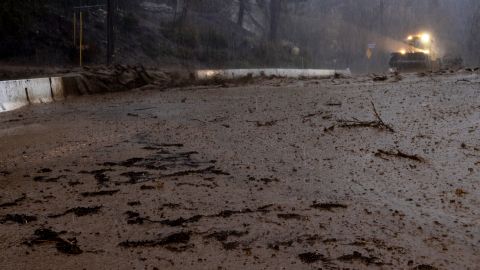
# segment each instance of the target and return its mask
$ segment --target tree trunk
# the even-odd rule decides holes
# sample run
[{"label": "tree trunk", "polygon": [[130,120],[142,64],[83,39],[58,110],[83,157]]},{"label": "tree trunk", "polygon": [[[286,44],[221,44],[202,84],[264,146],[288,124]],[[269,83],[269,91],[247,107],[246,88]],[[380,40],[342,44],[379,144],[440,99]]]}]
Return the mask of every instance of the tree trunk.
[{"label": "tree trunk", "polygon": [[280,13],[281,5],[281,0],[270,0],[270,41],[274,42],[277,41],[278,37],[278,30]]},{"label": "tree trunk", "polygon": [[238,18],[237,22],[238,26],[243,27],[244,18],[246,5],[245,1],[247,0],[239,0],[239,7]]},{"label": "tree trunk", "polygon": [[175,11],[175,16],[174,21],[176,26],[178,27],[182,27],[187,19],[188,17],[189,4],[190,0],[176,0]]}]

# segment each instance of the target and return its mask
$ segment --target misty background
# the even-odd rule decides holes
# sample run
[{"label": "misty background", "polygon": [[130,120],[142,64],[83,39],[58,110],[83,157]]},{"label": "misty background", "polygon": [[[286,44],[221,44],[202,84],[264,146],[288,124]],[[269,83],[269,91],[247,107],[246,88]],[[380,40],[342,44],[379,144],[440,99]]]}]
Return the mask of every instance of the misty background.
[{"label": "misty background", "polygon": [[[350,68],[355,72],[387,70],[390,53],[400,49],[403,40],[410,34],[430,31],[441,55],[463,58],[465,65],[480,65],[480,1],[475,0],[217,0],[116,0],[114,63],[141,64],[148,67],[225,68],[269,67],[328,68]],[[79,11],[83,14],[84,47],[85,65],[105,64],[106,58],[106,17],[105,0],[21,0],[2,0],[0,4],[0,63],[7,64],[43,66],[78,66],[79,43],[78,35],[74,38],[74,17],[77,31]],[[368,59],[366,54],[369,44],[374,46],[372,59]],[[74,7],[93,6],[83,10]]]}]

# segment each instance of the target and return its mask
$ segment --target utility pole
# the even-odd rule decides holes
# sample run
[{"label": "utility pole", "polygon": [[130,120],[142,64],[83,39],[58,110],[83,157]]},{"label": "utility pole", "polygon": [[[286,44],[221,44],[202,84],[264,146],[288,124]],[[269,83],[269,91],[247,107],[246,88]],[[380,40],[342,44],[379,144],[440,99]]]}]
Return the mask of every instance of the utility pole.
[{"label": "utility pole", "polygon": [[115,42],[114,24],[115,12],[115,7],[114,0],[107,0],[107,65],[111,65],[115,47],[114,41]]},{"label": "utility pole", "polygon": [[77,6],[73,7],[74,13],[74,22],[73,20],[74,28],[74,43],[76,43],[77,37],[77,22],[76,17],[77,11],[79,14],[79,51],[80,49],[79,57],[80,67],[83,63],[83,56],[84,44],[84,23],[85,25],[83,14],[87,12],[92,9],[104,9],[107,7],[108,16],[107,14],[107,63],[109,64],[111,63],[114,50],[114,14],[116,6],[114,4],[116,0],[107,0],[107,5],[91,5]]}]

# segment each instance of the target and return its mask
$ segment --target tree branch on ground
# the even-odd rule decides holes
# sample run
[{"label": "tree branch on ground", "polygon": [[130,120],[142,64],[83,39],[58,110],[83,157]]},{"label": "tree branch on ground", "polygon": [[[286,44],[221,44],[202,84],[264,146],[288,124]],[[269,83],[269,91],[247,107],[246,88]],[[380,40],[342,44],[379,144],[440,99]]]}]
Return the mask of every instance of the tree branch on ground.
[{"label": "tree branch on ground", "polygon": [[417,155],[413,155],[407,154],[399,150],[380,150],[379,148],[375,154],[376,157],[384,158],[385,160],[385,156],[390,157],[394,157],[408,159],[418,162],[422,162],[421,163],[425,162],[424,158],[420,157]]},{"label": "tree branch on ground", "polygon": [[361,121],[356,119],[352,120],[338,120],[339,123],[338,127],[345,128],[363,128],[361,127],[370,128],[374,128],[382,130],[386,130],[390,132],[394,133],[395,131],[392,127],[384,122],[377,110],[373,102],[371,102],[372,107],[376,120],[372,121]]}]

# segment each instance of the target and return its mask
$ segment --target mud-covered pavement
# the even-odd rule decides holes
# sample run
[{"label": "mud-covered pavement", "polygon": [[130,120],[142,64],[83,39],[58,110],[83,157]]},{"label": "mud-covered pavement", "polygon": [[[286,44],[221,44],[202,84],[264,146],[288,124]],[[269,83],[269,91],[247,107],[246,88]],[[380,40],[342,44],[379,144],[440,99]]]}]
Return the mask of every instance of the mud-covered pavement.
[{"label": "mud-covered pavement", "polygon": [[29,107],[0,115],[0,269],[365,269],[480,269],[480,206],[479,175],[480,168],[479,113],[480,77],[463,72],[454,75],[428,76],[407,75],[399,82],[392,80],[375,82],[366,77],[332,80],[268,80],[259,84],[235,87],[199,87],[160,91],[156,89],[73,98],[61,103]]}]

